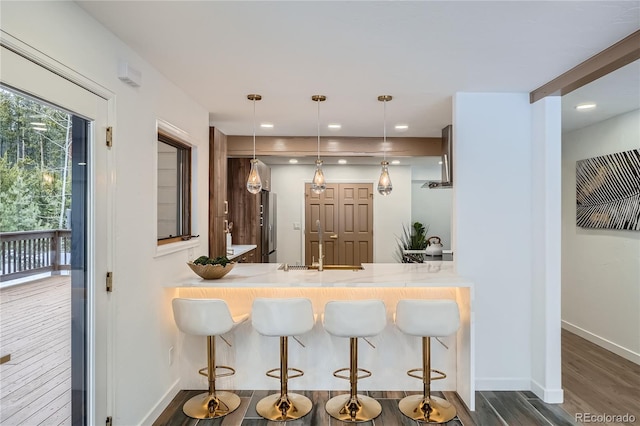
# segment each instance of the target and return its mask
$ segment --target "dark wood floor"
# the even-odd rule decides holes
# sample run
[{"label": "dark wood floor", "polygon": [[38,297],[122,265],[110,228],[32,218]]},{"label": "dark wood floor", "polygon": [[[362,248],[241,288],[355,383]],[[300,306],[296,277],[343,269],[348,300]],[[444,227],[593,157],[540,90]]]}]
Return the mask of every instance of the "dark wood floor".
[{"label": "dark wood floor", "polygon": [[[445,425],[452,426],[474,426],[524,425],[528,426],[541,425],[576,425],[569,414],[556,405],[539,404],[540,400],[530,392],[478,392],[476,402],[476,411],[469,412],[454,392],[434,393],[434,395],[444,397],[456,406],[459,416]],[[179,426],[268,426],[285,423],[271,422],[261,418],[255,411],[256,402],[274,391],[239,391],[242,403],[238,410],[223,418],[204,420],[191,419],[184,415],[181,408],[185,401],[201,391],[181,391],[155,422],[154,426],[166,425]],[[382,415],[370,422],[357,423],[363,426],[416,426],[420,424],[404,416],[397,408],[398,401],[405,396],[405,392],[362,392],[377,399],[383,407]],[[326,413],[324,406],[327,400],[342,392],[316,391],[301,391],[315,403],[312,412],[299,420],[287,422],[288,426],[340,426],[348,424],[333,419]]]},{"label": "dark wood floor", "polygon": [[[607,414],[630,414],[636,417],[635,423],[616,423],[637,426],[640,422],[640,367],[573,334],[562,330],[562,363],[565,400],[563,404],[546,404],[530,391],[514,392],[482,391],[476,393],[476,410],[470,413],[455,392],[433,393],[437,396],[444,397],[457,407],[458,416],[446,425],[451,426],[550,426],[580,425],[575,420],[576,413]],[[198,420],[185,417],[181,408],[184,402],[201,391],[181,391],[154,423],[154,425],[185,426],[263,426],[281,424],[261,419],[254,409],[257,401],[273,391],[239,391],[242,403],[238,410],[223,418],[211,420]],[[420,424],[405,417],[397,408],[397,402],[407,394],[403,392],[367,392],[368,395],[379,400],[383,408],[382,414],[371,422],[359,424],[365,426],[416,426]],[[341,426],[347,424],[330,418],[323,408],[329,398],[339,393],[326,391],[300,391],[314,402],[313,411],[302,419],[287,423],[288,426]],[[589,423],[589,425],[602,425],[607,423]]]},{"label": "dark wood floor", "polygon": [[[561,407],[571,414],[581,413],[619,415],[629,414],[635,416],[635,422],[615,423],[619,425],[640,425],[640,365],[631,362],[570,332],[562,330],[562,378],[564,391],[564,402]],[[596,426],[604,423],[588,423]]]}]

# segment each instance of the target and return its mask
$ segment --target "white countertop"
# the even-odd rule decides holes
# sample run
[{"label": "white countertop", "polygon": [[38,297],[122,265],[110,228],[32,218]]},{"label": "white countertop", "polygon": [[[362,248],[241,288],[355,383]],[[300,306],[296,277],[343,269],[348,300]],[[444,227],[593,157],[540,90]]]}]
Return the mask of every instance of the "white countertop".
[{"label": "white countertop", "polygon": [[430,261],[423,263],[379,263],[363,264],[364,270],[325,270],[321,272],[314,270],[278,270],[280,263],[241,263],[235,264],[234,269],[221,279],[215,280],[204,280],[196,276],[190,279],[167,286],[170,287],[253,288],[258,287],[321,287],[325,288],[340,287],[471,287],[472,283],[456,274],[454,261]]},{"label": "white countertop", "polygon": [[258,246],[254,245],[232,245],[227,247],[228,253],[229,253],[229,249],[233,251],[233,254],[229,254],[227,254],[227,257],[231,260],[233,260],[246,253],[256,248]]}]

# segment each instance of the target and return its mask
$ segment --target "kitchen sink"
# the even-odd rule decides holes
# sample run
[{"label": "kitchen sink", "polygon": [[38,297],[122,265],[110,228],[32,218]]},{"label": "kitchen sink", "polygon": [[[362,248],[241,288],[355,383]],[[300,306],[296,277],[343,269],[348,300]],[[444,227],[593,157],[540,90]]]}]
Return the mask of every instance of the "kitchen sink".
[{"label": "kitchen sink", "polygon": [[[323,265],[323,269],[326,270],[363,270],[364,268],[360,265]],[[308,268],[312,270],[317,270],[319,266],[315,265],[312,265]]]},{"label": "kitchen sink", "polygon": [[[313,270],[318,271],[318,265],[294,265],[282,264],[277,268],[280,270]],[[355,271],[364,269],[362,265],[323,265],[323,270],[351,270]]]}]

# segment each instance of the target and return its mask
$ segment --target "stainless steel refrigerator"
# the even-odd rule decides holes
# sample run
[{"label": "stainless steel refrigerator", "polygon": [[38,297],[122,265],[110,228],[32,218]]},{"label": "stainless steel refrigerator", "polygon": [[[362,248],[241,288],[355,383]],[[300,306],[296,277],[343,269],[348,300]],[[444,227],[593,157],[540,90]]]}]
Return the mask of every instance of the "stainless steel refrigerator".
[{"label": "stainless steel refrigerator", "polygon": [[261,259],[262,263],[276,263],[277,239],[277,230],[276,226],[277,218],[277,198],[275,193],[263,190],[261,193],[260,218],[261,234]]}]

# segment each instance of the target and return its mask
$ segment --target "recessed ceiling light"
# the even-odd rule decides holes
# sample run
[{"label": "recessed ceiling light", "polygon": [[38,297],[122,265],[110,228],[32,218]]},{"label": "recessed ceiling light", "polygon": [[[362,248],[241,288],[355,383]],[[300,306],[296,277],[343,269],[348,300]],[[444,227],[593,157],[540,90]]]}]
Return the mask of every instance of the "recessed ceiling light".
[{"label": "recessed ceiling light", "polygon": [[397,165],[398,164],[400,164],[400,160],[393,160],[392,159],[391,164]]},{"label": "recessed ceiling light", "polygon": [[331,129],[339,129],[341,128],[341,124],[335,123],[331,123],[333,124],[328,124],[328,128]]},{"label": "recessed ceiling light", "polygon": [[289,158],[289,163],[293,164],[297,164],[298,162],[298,160],[294,158],[290,159]]},{"label": "recessed ceiling light", "polygon": [[347,160],[345,159],[339,159],[338,162],[340,164],[347,164]]},{"label": "recessed ceiling light", "polygon": [[580,104],[575,107],[576,110],[588,110],[592,109],[596,107],[596,104],[594,103],[583,103],[585,104]]},{"label": "recessed ceiling light", "polygon": [[398,130],[407,130],[409,126],[405,124],[398,124],[400,125],[395,125],[395,129]]},{"label": "recessed ceiling light", "polygon": [[261,123],[260,126],[262,128],[273,128],[274,126],[273,124],[269,123]]}]

